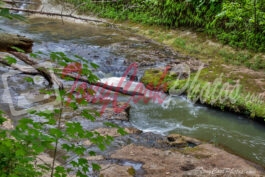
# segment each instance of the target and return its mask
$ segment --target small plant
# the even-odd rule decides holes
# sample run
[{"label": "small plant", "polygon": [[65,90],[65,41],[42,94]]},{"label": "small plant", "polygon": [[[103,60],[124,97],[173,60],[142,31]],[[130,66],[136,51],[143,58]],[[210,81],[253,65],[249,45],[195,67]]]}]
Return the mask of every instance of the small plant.
[{"label": "small plant", "polygon": [[[89,163],[85,156],[89,155],[92,156],[96,154],[94,151],[88,151],[83,142],[88,140],[93,144],[97,146],[100,150],[104,150],[114,139],[110,136],[103,136],[97,132],[84,129],[80,122],[64,119],[63,114],[66,107],[73,111],[79,110],[81,117],[95,122],[95,117],[100,115],[96,112],[88,109],[87,97],[96,93],[89,88],[83,87],[84,83],[79,85],[76,80],[70,92],[66,92],[63,88],[59,88],[59,92],[58,101],[61,103],[52,110],[32,110],[28,112],[34,117],[38,117],[40,121],[35,121],[30,118],[22,118],[14,130],[4,130],[0,129],[1,138],[0,139],[0,171],[1,177],[22,176],[34,177],[49,173],[51,177],[55,176],[59,177],[67,176],[67,174],[75,174],[76,176],[85,177],[88,175],[90,169],[97,172],[100,168],[99,164]],[[66,75],[76,73],[78,78],[83,77],[88,79],[91,83],[96,82],[98,78],[93,74],[92,70],[99,67],[93,63],[88,63],[85,59],[79,56],[74,56],[75,60],[70,58],[62,52],[52,52],[50,55],[51,60],[55,62],[64,68],[61,72],[61,77],[67,80],[74,80]],[[44,152],[51,152],[52,160],[52,164],[42,164],[37,161],[38,156]],[[117,128],[118,133],[125,134],[124,130],[116,125],[107,122],[106,126],[111,126]],[[6,120],[0,111],[0,124]],[[49,89],[46,94],[54,94]],[[57,162],[59,158],[64,160],[58,164]],[[59,155],[59,151],[64,152],[63,155]],[[73,91],[80,94],[75,96]],[[60,72],[60,70],[54,72]]]}]

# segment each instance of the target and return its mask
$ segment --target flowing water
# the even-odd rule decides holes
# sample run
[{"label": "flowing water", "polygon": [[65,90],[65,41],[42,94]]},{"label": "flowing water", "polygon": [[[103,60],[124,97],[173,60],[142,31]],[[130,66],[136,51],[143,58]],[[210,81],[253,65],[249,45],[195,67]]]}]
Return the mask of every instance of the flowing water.
[{"label": "flowing water", "polygon": [[[172,58],[172,53],[161,46],[148,42],[140,37],[128,32],[95,25],[68,23],[64,24],[59,20],[51,20],[47,18],[31,18],[28,23],[11,21],[0,21],[0,30],[5,32],[16,33],[27,36],[35,41],[33,50],[48,53],[52,51],[57,51],[64,52],[70,55],[77,54],[86,58],[100,65],[100,70],[95,73],[101,78],[112,77],[120,77],[126,69],[130,60],[145,58],[158,59],[151,64],[158,66],[163,65]],[[265,166],[265,126],[238,115],[219,111],[202,106],[192,104],[183,97],[170,98],[175,102],[167,107],[157,103],[151,103],[146,104],[142,102],[133,103],[130,112],[130,122],[137,128],[147,132],[153,132],[159,134],[179,133],[200,139],[224,147],[228,150],[245,158]],[[9,83],[10,91],[15,100],[19,100],[21,93],[33,86],[24,82],[22,78],[12,77]],[[5,86],[0,81],[0,108],[9,111],[8,103],[4,96],[3,91]],[[0,67],[0,75],[9,71],[6,68]],[[121,96],[119,99],[127,101],[128,97]],[[141,67],[138,76],[141,75],[145,67]]]}]

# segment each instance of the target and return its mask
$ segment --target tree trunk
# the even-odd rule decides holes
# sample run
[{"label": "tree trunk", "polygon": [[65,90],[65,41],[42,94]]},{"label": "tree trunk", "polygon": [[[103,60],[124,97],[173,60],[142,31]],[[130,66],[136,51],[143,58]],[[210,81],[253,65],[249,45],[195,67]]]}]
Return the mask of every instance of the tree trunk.
[{"label": "tree trunk", "polygon": [[0,33],[0,51],[4,52],[9,51],[17,51],[14,49],[12,49],[12,47],[16,47],[21,49],[28,53],[32,51],[33,42],[34,41],[23,36],[11,34],[5,33]]}]

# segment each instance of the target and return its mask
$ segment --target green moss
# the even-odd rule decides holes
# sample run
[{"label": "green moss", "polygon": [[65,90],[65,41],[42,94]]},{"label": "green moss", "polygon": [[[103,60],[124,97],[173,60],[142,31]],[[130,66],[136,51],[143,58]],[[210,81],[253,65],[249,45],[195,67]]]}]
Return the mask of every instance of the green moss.
[{"label": "green moss", "polygon": [[145,84],[145,85],[158,86],[159,82],[161,85],[161,79],[163,75],[163,71],[158,69],[148,69],[150,70],[146,70],[143,77],[141,78],[141,82]]},{"label": "green moss", "polygon": [[[212,82],[205,81],[200,78],[196,79],[196,74],[192,74],[189,79],[177,80],[177,75],[167,74],[164,78],[162,70],[150,69],[151,70],[146,70],[141,80],[145,85],[159,86],[158,83],[162,84],[167,86],[164,91],[174,95],[174,93],[181,94],[186,94],[188,99],[192,100],[194,102],[199,102],[219,109],[248,115],[252,118],[258,118],[265,119],[265,102],[255,94],[249,94],[249,92],[245,92],[240,85],[230,81],[218,79],[212,80],[217,77],[209,78]],[[178,91],[181,90],[181,92]]]}]

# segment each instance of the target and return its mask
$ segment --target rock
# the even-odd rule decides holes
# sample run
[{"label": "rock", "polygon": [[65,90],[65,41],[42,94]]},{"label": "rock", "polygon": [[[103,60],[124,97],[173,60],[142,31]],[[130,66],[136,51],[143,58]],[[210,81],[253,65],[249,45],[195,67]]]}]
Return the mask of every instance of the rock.
[{"label": "rock", "polygon": [[[117,133],[117,128],[100,128],[93,130],[96,131],[99,133],[104,136],[108,135],[113,137],[117,137],[122,135],[118,132]],[[132,127],[128,128],[124,128],[125,131],[129,134],[138,134],[142,132],[142,131]]]},{"label": "rock", "polygon": [[180,136],[182,135],[178,135],[172,134],[174,135],[169,135],[167,138],[167,144],[169,144],[169,146],[174,147],[184,147],[188,146],[188,143]]},{"label": "rock", "polygon": [[134,174],[130,174],[133,172],[131,172],[133,168],[130,166],[123,166],[115,164],[109,164],[105,165],[101,165],[101,169],[99,177],[127,177],[134,176]]},{"label": "rock", "polygon": [[[223,177],[236,176],[240,177],[243,176],[251,176],[255,177],[261,176],[265,174],[263,169],[241,158],[234,155],[228,153],[209,144],[203,144],[196,146],[197,150],[193,151],[193,155],[186,155],[178,151],[174,150],[164,150],[155,148],[151,148],[130,144],[118,150],[111,155],[111,158],[117,159],[121,159],[131,160],[135,162],[143,163],[142,169],[146,172],[144,176],[149,177],[157,177],[168,176],[172,177],[185,176],[195,176],[193,177],[202,176],[225,176]],[[196,153],[207,153],[209,156],[201,159],[196,157]],[[219,175],[217,170],[221,171],[221,175]],[[226,170],[226,173],[223,172]],[[172,137],[175,138],[176,136]]]},{"label": "rock", "polygon": [[84,140],[82,144],[86,146],[91,146],[92,144],[93,143],[88,140],[85,140],[85,142]]},{"label": "rock", "polygon": [[190,74],[191,70],[190,72],[190,68],[187,64],[183,63],[180,63],[182,64],[175,64],[171,66],[171,70],[169,71],[169,75],[172,76],[174,76],[176,78],[183,79],[187,78]]},{"label": "rock", "polygon": [[[117,137],[122,136],[117,130],[117,128],[109,128],[101,127],[103,128],[98,128],[92,131],[95,131],[99,133],[99,134],[103,136],[107,136],[108,134],[108,136]],[[138,134],[142,133],[142,131],[136,128],[130,127],[126,128],[124,128],[125,132],[127,132],[129,134]],[[92,142],[88,140],[85,140],[81,143],[86,146],[91,146],[93,143]]]},{"label": "rock", "polygon": [[141,134],[142,132],[142,131],[136,128],[132,127],[126,127],[125,130],[127,133],[132,134]]},{"label": "rock", "polygon": [[183,136],[179,134],[171,134],[167,136],[167,142],[166,142],[169,146],[174,147],[181,147],[196,146],[200,144],[201,144],[200,141],[189,137]]},{"label": "rock", "polygon": [[105,108],[103,113],[100,118],[100,119],[115,120],[119,120],[128,121],[129,119],[128,114],[129,116],[130,105],[126,103],[118,103],[116,107],[115,106],[113,107],[107,107],[106,110]]},{"label": "rock", "polygon": [[13,34],[1,33],[0,34],[0,51],[17,51],[12,47],[16,47],[21,49],[28,53],[32,51],[33,42],[34,41],[30,39],[23,36]]}]

